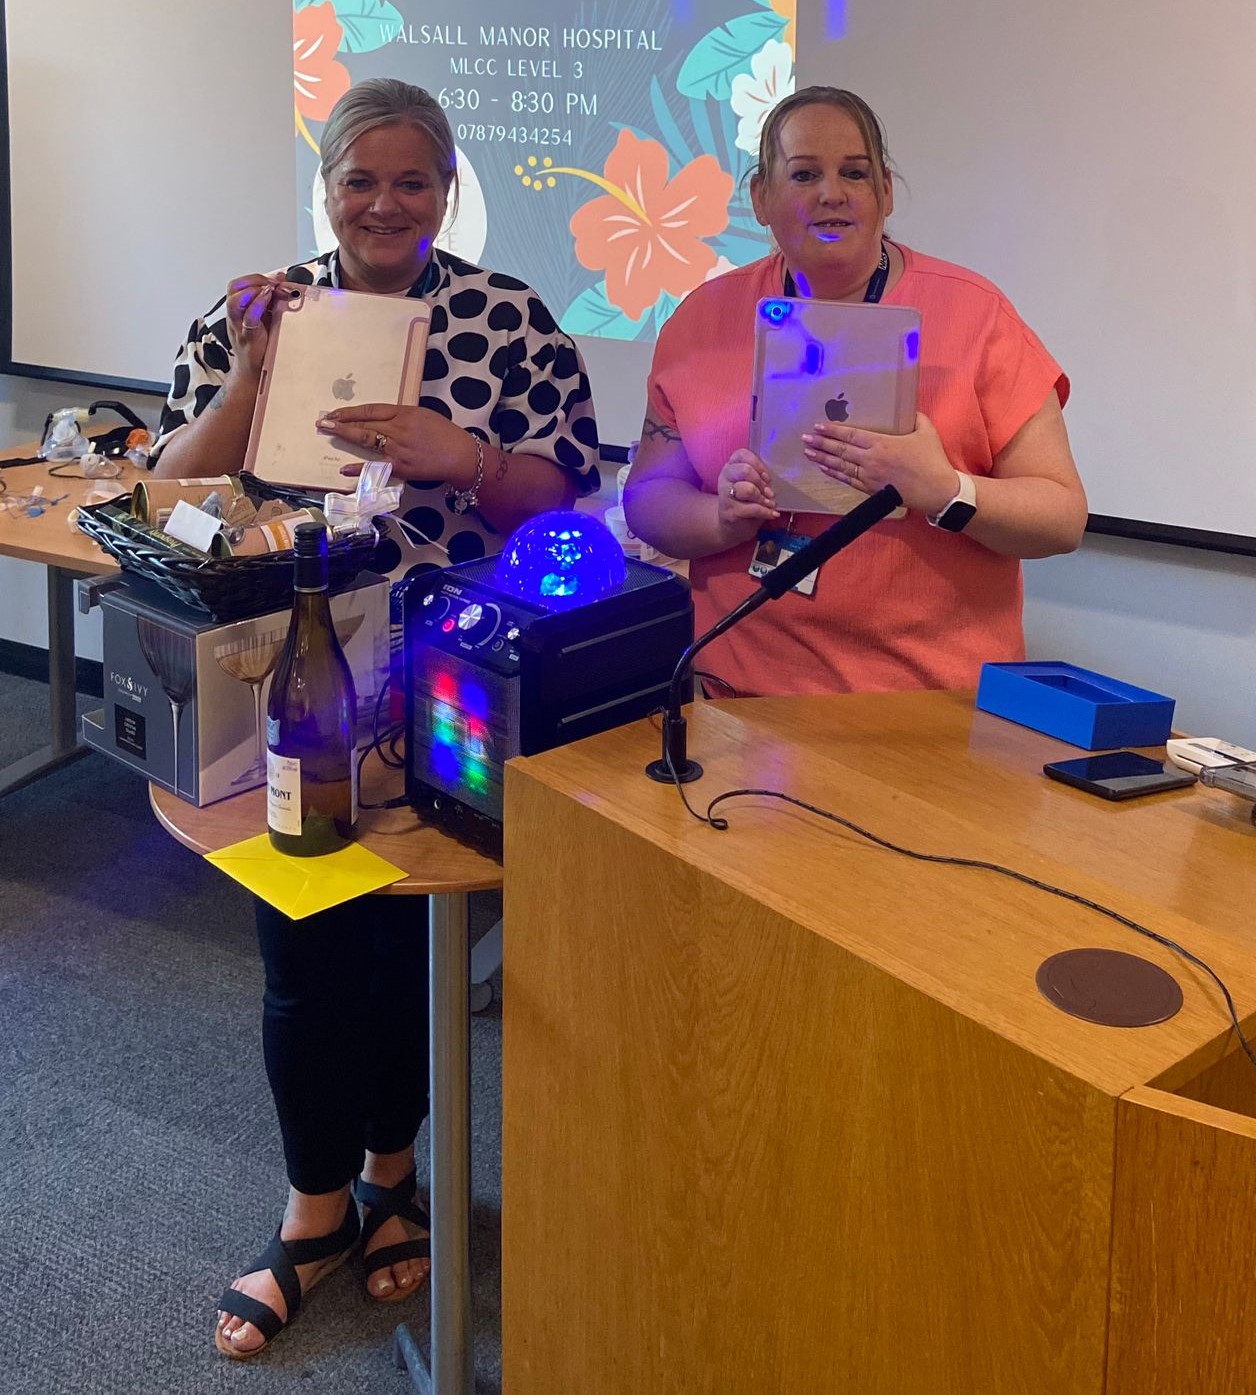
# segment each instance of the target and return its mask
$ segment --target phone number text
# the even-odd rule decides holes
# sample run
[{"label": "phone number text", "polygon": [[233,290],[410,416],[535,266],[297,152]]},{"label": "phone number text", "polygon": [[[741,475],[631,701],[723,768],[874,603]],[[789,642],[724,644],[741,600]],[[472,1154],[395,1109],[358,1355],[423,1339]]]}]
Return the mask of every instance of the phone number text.
[{"label": "phone number text", "polygon": [[502,142],[542,146],[573,145],[572,132],[568,129],[483,124],[477,123],[459,123],[456,128],[456,139],[460,142],[468,141],[484,143]]}]

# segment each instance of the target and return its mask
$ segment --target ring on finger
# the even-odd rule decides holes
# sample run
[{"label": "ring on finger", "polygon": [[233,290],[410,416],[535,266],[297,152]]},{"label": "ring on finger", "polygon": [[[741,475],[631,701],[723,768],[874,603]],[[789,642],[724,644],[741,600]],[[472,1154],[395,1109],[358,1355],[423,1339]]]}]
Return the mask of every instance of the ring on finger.
[{"label": "ring on finger", "polygon": [[374,446],[377,451],[382,452],[387,449],[388,439],[384,433],[377,431],[374,436]]},{"label": "ring on finger", "polygon": [[736,491],[737,487],[737,482],[733,482],[729,487],[729,497],[735,500],[738,498]]}]

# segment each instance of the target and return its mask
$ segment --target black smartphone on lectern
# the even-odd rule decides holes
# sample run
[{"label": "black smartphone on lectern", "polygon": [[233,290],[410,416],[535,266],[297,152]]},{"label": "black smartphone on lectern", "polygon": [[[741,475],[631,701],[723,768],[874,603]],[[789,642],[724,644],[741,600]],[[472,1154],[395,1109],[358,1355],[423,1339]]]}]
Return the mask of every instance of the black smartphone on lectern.
[{"label": "black smartphone on lectern", "polygon": [[1185,787],[1195,783],[1196,775],[1172,766],[1166,769],[1165,764],[1134,751],[1119,751],[1100,755],[1044,764],[1043,771],[1049,777],[1110,800],[1122,800],[1146,794]]}]

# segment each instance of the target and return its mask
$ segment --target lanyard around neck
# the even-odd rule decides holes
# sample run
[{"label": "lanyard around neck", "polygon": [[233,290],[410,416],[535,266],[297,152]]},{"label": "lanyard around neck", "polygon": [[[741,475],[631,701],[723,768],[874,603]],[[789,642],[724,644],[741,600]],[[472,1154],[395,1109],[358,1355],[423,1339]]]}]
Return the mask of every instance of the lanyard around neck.
[{"label": "lanyard around neck", "polygon": [[[888,279],[890,263],[887,249],[883,243],[878,265],[868,283],[863,299],[864,303],[876,303],[882,298]],[[792,274],[787,268],[785,272],[783,292],[786,297],[794,298],[799,294]]]}]

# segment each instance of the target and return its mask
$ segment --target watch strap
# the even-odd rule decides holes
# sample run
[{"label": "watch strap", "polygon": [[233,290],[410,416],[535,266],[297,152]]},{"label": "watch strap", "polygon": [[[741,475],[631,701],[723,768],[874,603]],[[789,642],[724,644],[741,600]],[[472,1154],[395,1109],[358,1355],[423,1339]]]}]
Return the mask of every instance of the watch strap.
[{"label": "watch strap", "polygon": [[976,489],[972,476],[962,471],[957,471],[957,489],[955,494],[947,504],[935,514],[926,516],[929,524],[946,531],[959,532],[970,522],[976,512]]}]

